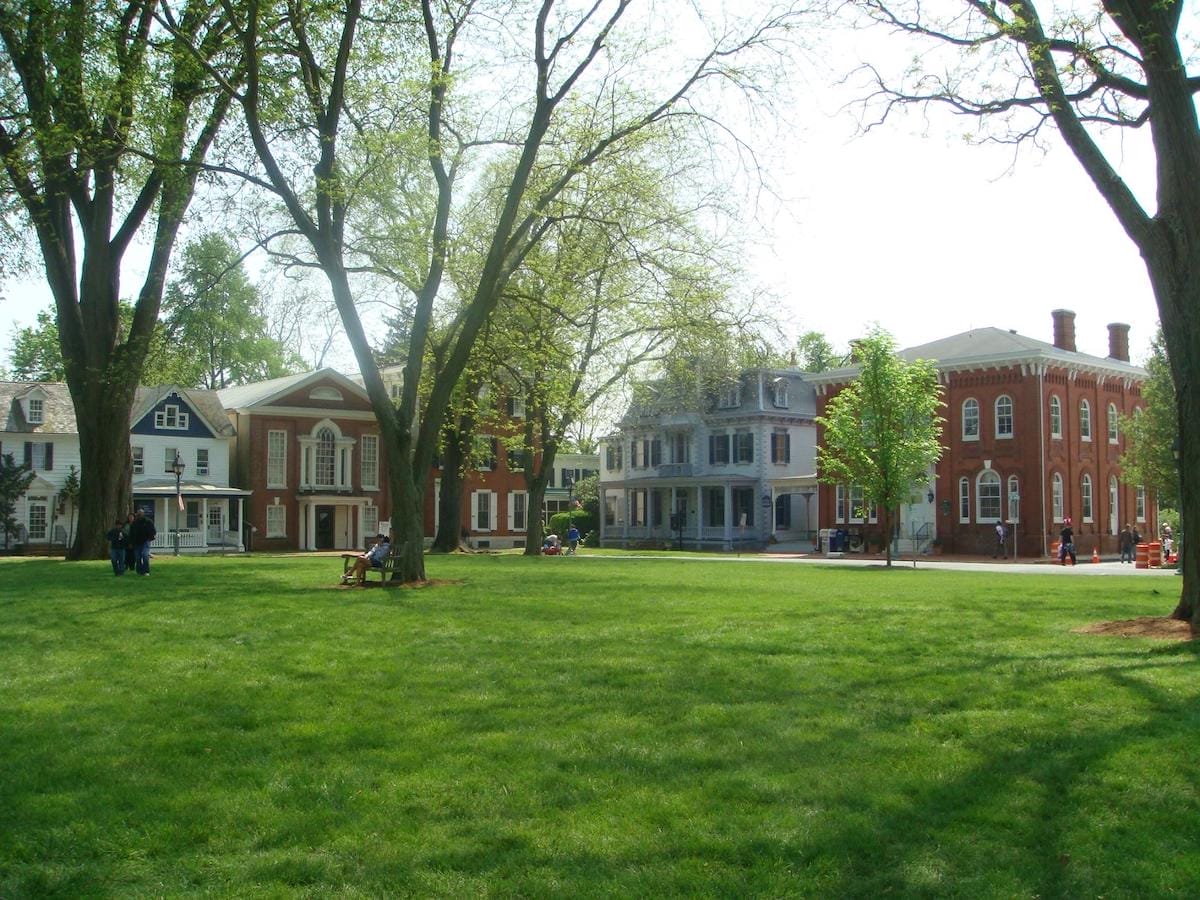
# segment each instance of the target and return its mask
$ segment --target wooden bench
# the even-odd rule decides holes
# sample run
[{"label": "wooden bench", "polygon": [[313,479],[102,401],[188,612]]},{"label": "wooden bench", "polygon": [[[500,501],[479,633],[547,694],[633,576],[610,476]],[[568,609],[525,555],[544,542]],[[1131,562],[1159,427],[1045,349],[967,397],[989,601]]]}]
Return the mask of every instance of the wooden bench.
[{"label": "wooden bench", "polygon": [[[401,553],[403,545],[399,543],[393,543],[390,548],[388,555],[384,558],[379,566],[368,566],[364,573],[363,578],[358,583],[363,584],[370,575],[375,574],[380,575],[380,584],[385,584],[390,580]],[[360,558],[361,554],[342,553],[341,556],[343,560],[343,580],[348,578],[356,560]]]}]

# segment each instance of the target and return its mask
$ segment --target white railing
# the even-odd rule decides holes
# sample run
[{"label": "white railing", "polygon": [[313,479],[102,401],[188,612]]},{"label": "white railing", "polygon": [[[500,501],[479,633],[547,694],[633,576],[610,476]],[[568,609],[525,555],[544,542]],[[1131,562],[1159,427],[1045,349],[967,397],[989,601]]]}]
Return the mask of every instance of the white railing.
[{"label": "white railing", "polygon": [[[178,533],[178,548],[183,549],[199,549],[207,546],[204,533],[200,531],[186,530],[181,529]],[[176,534],[174,530],[158,532],[157,536],[151,544],[151,550],[173,550],[176,546]]]}]

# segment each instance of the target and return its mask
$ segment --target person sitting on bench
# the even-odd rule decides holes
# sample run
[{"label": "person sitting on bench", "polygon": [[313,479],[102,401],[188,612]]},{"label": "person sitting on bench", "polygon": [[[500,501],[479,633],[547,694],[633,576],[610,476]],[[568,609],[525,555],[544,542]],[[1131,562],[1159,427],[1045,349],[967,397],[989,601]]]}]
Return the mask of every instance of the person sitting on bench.
[{"label": "person sitting on bench", "polygon": [[355,559],[351,568],[346,571],[342,578],[342,583],[346,584],[356,580],[360,584],[364,582],[367,569],[371,567],[380,568],[391,550],[389,538],[383,534],[377,534],[376,543],[368,552],[361,554]]}]

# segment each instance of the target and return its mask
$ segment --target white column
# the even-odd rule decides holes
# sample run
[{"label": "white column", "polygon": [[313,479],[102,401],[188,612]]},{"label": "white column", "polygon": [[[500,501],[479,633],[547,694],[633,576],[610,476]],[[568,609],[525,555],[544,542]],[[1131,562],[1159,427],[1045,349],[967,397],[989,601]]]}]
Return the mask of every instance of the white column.
[{"label": "white column", "polygon": [[304,541],[302,543],[302,549],[312,550],[315,549],[315,532],[316,516],[315,512],[316,506],[311,500],[306,503],[305,509],[306,533]]},{"label": "white column", "polygon": [[724,485],[724,540],[727,547],[732,547],[734,519],[734,512],[732,508],[732,485],[728,483]]}]

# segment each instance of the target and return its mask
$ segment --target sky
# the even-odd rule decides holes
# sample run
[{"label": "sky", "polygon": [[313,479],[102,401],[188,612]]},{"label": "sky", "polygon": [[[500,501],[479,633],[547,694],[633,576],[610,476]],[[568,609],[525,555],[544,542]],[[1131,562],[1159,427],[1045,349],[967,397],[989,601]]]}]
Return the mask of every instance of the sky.
[{"label": "sky", "polygon": [[[835,84],[838,74],[851,71],[864,55],[863,36],[847,33],[825,46],[825,72],[808,72],[783,111],[791,127],[775,134],[767,158],[774,195],[759,198],[747,276],[773,296],[772,309],[790,339],[807,330],[821,331],[840,349],[878,322],[903,348],[976,328],[995,326],[1048,342],[1052,340],[1051,310],[1066,308],[1076,312],[1076,341],[1079,351],[1106,357],[1108,323],[1129,323],[1131,360],[1144,362],[1159,318],[1140,256],[1067,149],[1054,136],[1047,151],[967,144],[958,137],[962,122],[913,114],[861,135],[847,106],[855,89]],[[14,329],[32,324],[38,311],[51,305],[44,284],[35,279],[0,286],[0,362],[6,360]],[[1122,133],[1111,137],[1110,154],[1147,206],[1152,209],[1153,163],[1147,135]],[[869,52],[894,54],[901,61],[909,49],[872,37]],[[350,372],[356,367],[344,346],[330,361]]]}]

